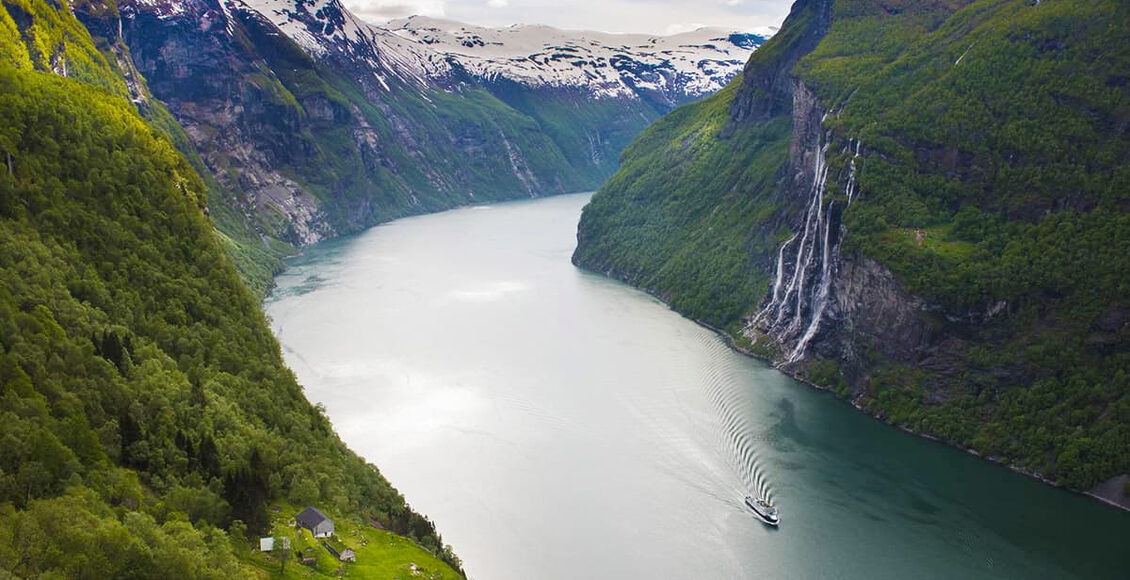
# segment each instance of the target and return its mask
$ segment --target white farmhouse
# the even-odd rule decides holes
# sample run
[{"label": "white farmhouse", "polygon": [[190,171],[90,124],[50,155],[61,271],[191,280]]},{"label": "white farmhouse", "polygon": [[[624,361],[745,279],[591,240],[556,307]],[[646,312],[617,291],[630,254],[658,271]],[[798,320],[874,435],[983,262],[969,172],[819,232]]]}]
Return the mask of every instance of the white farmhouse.
[{"label": "white farmhouse", "polygon": [[315,538],[325,538],[333,535],[334,531],[334,524],[332,520],[318,509],[312,507],[308,507],[295,518],[298,525],[311,531]]}]

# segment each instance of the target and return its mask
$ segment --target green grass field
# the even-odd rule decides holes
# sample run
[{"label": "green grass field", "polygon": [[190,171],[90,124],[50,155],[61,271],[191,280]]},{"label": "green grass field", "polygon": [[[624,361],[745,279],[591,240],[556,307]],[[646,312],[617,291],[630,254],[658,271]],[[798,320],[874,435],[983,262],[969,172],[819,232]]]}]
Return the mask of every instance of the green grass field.
[{"label": "green grass field", "polygon": [[[291,553],[284,567],[273,553],[259,552],[256,539],[241,558],[243,566],[257,578],[290,579],[347,578],[393,580],[458,580],[462,578],[457,572],[410,539],[376,528],[369,524],[338,519],[335,514],[326,512],[335,522],[335,536],[325,539],[315,539],[309,531],[294,526],[294,517],[302,508],[288,505],[272,506],[272,537],[290,537]],[[340,552],[350,547],[356,552],[356,562],[343,564],[323,546],[324,541]],[[302,565],[297,553],[315,560],[314,565]]]}]

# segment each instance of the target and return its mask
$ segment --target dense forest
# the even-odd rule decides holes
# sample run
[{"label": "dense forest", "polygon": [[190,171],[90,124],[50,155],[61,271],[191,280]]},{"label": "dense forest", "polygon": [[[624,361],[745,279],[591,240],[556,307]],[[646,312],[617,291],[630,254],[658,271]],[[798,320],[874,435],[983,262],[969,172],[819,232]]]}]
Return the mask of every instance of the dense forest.
[{"label": "dense forest", "polygon": [[[799,112],[812,104],[820,138],[827,146],[828,192],[821,205],[839,225],[831,269],[840,273],[874,269],[892,277],[922,336],[921,344],[892,344],[890,337],[857,335],[852,329],[864,326],[841,299],[804,359],[787,367],[795,374],[836,390],[870,412],[915,431],[931,435],[1082,491],[1130,469],[1130,82],[1130,10],[1124,2],[989,0],[800,0],[780,32],[753,55],[743,78],[704,102],[684,107],[660,120],[624,152],[621,170],[598,192],[582,217],[576,263],[637,283],[691,317],[725,329],[746,347],[780,363],[786,346],[747,333],[747,324],[770,298],[779,248],[801,230],[812,177],[798,185],[795,176],[812,175]],[[845,273],[833,288],[852,287]],[[858,195],[849,205],[848,180]]]},{"label": "dense forest", "polygon": [[242,561],[250,537],[268,531],[271,502],[318,506],[363,525],[376,524],[410,538],[458,569],[459,562],[426,518],[412,511],[380,473],[343,446],[322,410],[310,404],[283,361],[255,297],[242,282],[208,217],[207,186],[164,128],[140,116],[113,61],[101,54],[72,15],[39,2],[14,0],[0,12],[0,434],[0,570],[21,577],[126,578],[234,578],[250,574]]}]

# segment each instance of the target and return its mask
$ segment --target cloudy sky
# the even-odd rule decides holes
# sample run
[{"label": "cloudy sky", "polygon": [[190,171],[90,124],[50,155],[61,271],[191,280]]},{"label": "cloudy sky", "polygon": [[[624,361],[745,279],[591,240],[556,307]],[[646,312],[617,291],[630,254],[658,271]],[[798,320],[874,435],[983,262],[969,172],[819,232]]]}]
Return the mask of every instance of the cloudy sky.
[{"label": "cloudy sky", "polygon": [[355,14],[373,23],[414,14],[421,14],[488,26],[506,26],[517,23],[535,23],[570,29],[587,29],[611,32],[641,32],[663,34],[685,31],[701,26],[717,26],[759,32],[771,26],[780,26],[793,0],[493,0],[342,0]]}]

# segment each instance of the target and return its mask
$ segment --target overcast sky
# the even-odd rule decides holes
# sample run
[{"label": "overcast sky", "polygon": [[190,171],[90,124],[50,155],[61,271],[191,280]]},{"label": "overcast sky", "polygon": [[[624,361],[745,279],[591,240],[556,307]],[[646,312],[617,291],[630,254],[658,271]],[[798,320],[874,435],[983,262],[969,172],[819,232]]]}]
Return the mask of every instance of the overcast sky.
[{"label": "overcast sky", "polygon": [[360,17],[373,23],[414,14],[420,14],[488,26],[506,26],[517,23],[546,24],[560,28],[598,30],[609,32],[639,32],[666,34],[689,30],[702,26],[716,26],[760,33],[770,26],[779,26],[788,12],[793,0],[485,0],[343,0],[344,4]]}]

